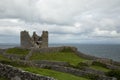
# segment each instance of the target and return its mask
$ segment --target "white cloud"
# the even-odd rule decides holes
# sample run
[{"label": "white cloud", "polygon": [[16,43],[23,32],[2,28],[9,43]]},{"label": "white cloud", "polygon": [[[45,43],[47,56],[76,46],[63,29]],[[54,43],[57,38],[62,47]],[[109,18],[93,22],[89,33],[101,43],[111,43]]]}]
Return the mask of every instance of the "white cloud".
[{"label": "white cloud", "polygon": [[110,30],[101,30],[98,28],[96,28],[93,33],[93,36],[100,37],[104,37],[108,38],[106,37],[113,38],[120,38],[120,33],[116,32],[118,31],[113,30],[109,31]]}]

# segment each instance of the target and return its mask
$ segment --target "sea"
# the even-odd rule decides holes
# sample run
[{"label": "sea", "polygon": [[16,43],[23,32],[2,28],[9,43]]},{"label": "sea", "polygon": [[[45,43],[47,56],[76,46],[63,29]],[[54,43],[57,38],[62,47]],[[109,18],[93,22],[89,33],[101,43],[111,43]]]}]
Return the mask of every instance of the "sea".
[{"label": "sea", "polygon": [[[79,44],[81,43],[77,44],[72,44],[66,43],[68,44],[63,43],[65,44],[49,44],[49,47],[53,47],[64,46],[70,46],[77,47],[78,51],[83,52],[81,53],[92,55],[98,57],[104,58],[108,58],[114,60],[115,61],[119,61],[120,63],[120,44]],[[0,48],[4,49],[8,48],[17,47],[21,46],[18,44],[10,44],[2,43],[1,45],[0,43]]]}]

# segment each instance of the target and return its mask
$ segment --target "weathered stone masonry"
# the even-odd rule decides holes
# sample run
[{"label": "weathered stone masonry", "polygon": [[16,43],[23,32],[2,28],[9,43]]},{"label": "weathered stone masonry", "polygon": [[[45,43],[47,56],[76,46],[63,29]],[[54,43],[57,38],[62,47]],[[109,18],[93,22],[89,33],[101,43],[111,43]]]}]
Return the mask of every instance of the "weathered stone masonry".
[{"label": "weathered stone masonry", "polygon": [[10,80],[56,80],[54,78],[43,76],[32,73],[24,71],[21,70],[11,66],[3,64],[0,63],[0,76],[2,77],[3,76],[9,79]]},{"label": "weathered stone masonry", "polygon": [[48,47],[48,31],[43,31],[41,36],[39,36],[35,33],[37,32],[33,32],[32,38],[27,31],[21,31],[20,35],[21,34],[20,38],[21,40],[21,47],[25,48],[29,48],[33,47],[38,48],[43,48]]}]

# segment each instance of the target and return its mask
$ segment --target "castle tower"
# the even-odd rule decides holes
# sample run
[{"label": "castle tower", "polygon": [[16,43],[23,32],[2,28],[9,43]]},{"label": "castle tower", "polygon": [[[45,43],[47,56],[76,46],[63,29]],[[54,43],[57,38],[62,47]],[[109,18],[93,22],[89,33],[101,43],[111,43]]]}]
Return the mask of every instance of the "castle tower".
[{"label": "castle tower", "polygon": [[21,31],[20,35],[21,34],[20,36],[21,40],[21,47],[26,48],[34,47],[33,46],[32,40],[28,32],[26,31]]},{"label": "castle tower", "polygon": [[25,48],[29,48],[33,47],[38,48],[43,48],[48,47],[48,31],[43,31],[41,36],[38,36],[34,31],[32,37],[30,37],[29,33],[26,31],[21,31],[21,37],[20,35],[21,41],[21,47]]},{"label": "castle tower", "polygon": [[43,31],[42,34],[41,38],[42,36],[42,43],[41,47],[48,47],[48,31]]},{"label": "castle tower", "polygon": [[33,32],[32,38],[34,42],[37,42],[39,38],[39,36],[35,33],[37,32]]}]

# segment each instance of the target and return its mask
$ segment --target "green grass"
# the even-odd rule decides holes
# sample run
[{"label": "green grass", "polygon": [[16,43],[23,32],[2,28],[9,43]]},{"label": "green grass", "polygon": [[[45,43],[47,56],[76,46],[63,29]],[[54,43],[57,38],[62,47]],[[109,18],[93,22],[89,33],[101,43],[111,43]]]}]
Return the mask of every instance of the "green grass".
[{"label": "green grass", "polygon": [[88,80],[88,79],[81,77],[76,76],[69,74],[56,71],[45,69],[37,68],[30,67],[26,68],[21,68],[27,71],[35,73],[46,76],[52,77],[58,80]]},{"label": "green grass", "polygon": [[[19,61],[20,60],[13,61],[9,59],[8,58],[3,56],[3,55],[0,54],[0,63],[4,64],[11,65],[15,67],[25,67],[29,65],[25,64],[24,64]],[[0,80],[1,80],[1,79],[0,78]]]},{"label": "green grass", "polygon": [[[9,61],[9,62],[5,62],[5,64],[8,64],[16,67],[21,68],[27,71],[35,73],[46,76],[52,77],[58,80],[88,80],[88,79],[81,77],[76,76],[69,74],[56,71],[45,69],[36,68],[32,67],[24,66],[24,63],[23,65],[21,64],[22,65],[18,64],[19,62],[18,63],[13,61]],[[5,61],[8,59],[6,58],[4,58],[1,54],[0,56],[0,60],[4,60],[2,61],[6,60]],[[8,79],[2,78],[0,78],[0,80],[6,80]],[[67,58],[67,57],[66,56],[66,58]]]},{"label": "green grass", "polygon": [[[58,80],[72,80],[70,79],[75,80],[88,80],[88,79],[76,76],[69,74],[56,71],[46,69],[42,69],[38,68],[29,67],[26,65],[25,67],[23,63],[23,65],[18,64],[20,63],[15,61],[10,61],[10,60],[1,55],[0,56],[0,60],[5,61],[2,63],[12,65],[13,66],[24,69],[24,70],[28,71],[42,75],[46,76],[53,77]],[[32,58],[39,59],[39,57],[42,61],[42,59],[53,60],[62,61],[71,62],[71,60],[73,64],[76,64],[82,61],[84,61],[84,59],[80,58],[73,53],[67,52],[68,53],[62,52],[64,53],[60,53],[46,54],[42,55],[42,57],[39,53],[39,56],[33,55],[36,56]],[[1,80],[5,80],[7,79],[1,78],[0,79]],[[14,53],[15,50],[16,49],[12,49]],[[10,50],[11,52],[11,49]],[[9,53],[9,50],[8,51]],[[51,57],[53,58],[50,58]]]},{"label": "green grass", "polygon": [[116,80],[120,80],[120,70],[111,70],[108,72],[106,72],[106,75],[110,77],[116,77],[118,79]]},{"label": "green grass", "polygon": [[15,54],[20,56],[24,56],[28,54],[29,52],[29,50],[27,49],[15,48],[9,48],[6,52],[6,53],[11,54]]},{"label": "green grass", "polygon": [[86,61],[86,59],[81,58],[73,53],[74,52],[59,52],[57,53],[48,53],[50,54],[46,53],[33,53],[33,55],[29,58],[32,60],[44,60],[57,61],[69,62],[71,65],[76,65],[80,62]]},{"label": "green grass", "polygon": [[107,72],[111,70],[100,66],[96,66],[94,65],[90,67],[93,69],[99,70],[105,72]]},{"label": "green grass", "polygon": [[7,58],[2,55],[0,55],[0,61],[9,61],[11,60]]},{"label": "green grass", "polygon": [[0,80],[9,80],[7,78],[1,77],[0,76]]}]

